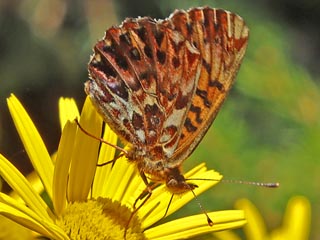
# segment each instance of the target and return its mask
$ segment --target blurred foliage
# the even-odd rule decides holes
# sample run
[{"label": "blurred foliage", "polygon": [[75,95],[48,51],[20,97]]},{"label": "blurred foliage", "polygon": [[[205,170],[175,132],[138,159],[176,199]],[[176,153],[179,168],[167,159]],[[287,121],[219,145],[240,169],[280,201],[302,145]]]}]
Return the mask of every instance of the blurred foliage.
[{"label": "blurred foliage", "polygon": [[[8,0],[0,2],[0,151],[27,171],[25,154],[20,152],[22,148],[6,108],[5,99],[11,92],[15,93],[24,104],[37,126],[49,149],[53,152],[58,144],[60,131],[58,123],[57,106],[59,96],[76,97],[80,107],[84,99],[83,83],[87,78],[87,71],[86,67],[92,47],[96,40],[102,37],[105,30],[111,26],[120,23],[123,18],[148,15],[158,18],[166,17],[176,8],[186,9],[192,6],[207,5],[224,8],[237,13],[245,19],[250,28],[250,38],[248,50],[238,76],[236,83],[213,125],[191,158],[185,162],[186,170],[200,162],[206,161],[210,168],[218,170],[228,179],[237,179],[261,182],[273,181],[281,184],[279,189],[268,189],[252,186],[221,183],[215,188],[199,198],[204,208],[208,210],[230,209],[236,199],[245,197],[251,200],[260,210],[270,228],[279,225],[283,211],[289,198],[295,195],[305,195],[311,202],[312,213],[311,238],[317,237],[316,227],[320,224],[319,186],[320,182],[320,150],[319,146],[320,134],[320,89],[318,84],[319,62],[315,61],[319,47],[319,33],[318,26],[306,17],[313,19],[314,12],[320,13],[320,5],[305,1],[300,7],[293,1],[234,1],[152,1],[140,0],[132,1],[124,0],[115,2],[98,0],[88,1],[38,0],[12,1]],[[192,203],[177,214],[185,216],[186,212],[199,213],[199,209],[196,203]],[[298,13],[302,13],[296,21],[293,17]],[[304,12],[311,8],[309,15]]]}]

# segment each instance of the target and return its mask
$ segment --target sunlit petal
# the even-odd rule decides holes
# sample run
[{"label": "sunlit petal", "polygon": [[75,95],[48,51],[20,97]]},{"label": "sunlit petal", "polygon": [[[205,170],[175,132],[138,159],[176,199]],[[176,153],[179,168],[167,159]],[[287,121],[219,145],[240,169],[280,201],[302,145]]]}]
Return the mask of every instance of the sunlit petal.
[{"label": "sunlit petal", "polygon": [[69,175],[68,176],[69,171],[70,163],[74,148],[74,141],[77,129],[77,124],[73,121],[72,123],[68,120],[66,123],[62,133],[58,149],[55,168],[54,170],[53,191],[53,203],[55,210],[57,214],[61,214],[67,204],[67,200],[66,195],[68,179]]},{"label": "sunlit petal", "polygon": [[15,192],[19,194],[19,195],[30,208],[38,214],[49,221],[52,219],[49,217],[54,215],[51,212],[47,207],[46,203],[42,200],[38,193],[34,191],[34,190],[30,184],[20,172],[3,156],[0,153],[0,174],[4,179],[12,188]]},{"label": "sunlit petal", "polygon": [[145,231],[146,236],[150,239],[156,240],[175,239],[183,239],[193,237],[200,234],[203,234],[215,231],[219,231],[227,229],[230,229],[239,227],[246,223],[243,211],[237,210],[232,210],[228,211],[222,211],[220,212],[208,213],[210,218],[214,220],[214,224],[211,228],[208,224],[204,215],[205,214],[201,214],[172,221],[168,222],[152,228]]},{"label": "sunlit petal", "polygon": [[[75,139],[74,148],[77,150],[73,152],[70,168],[70,172],[68,188],[68,198],[71,202],[84,200],[87,199],[92,183],[96,168],[98,158],[99,148],[100,142],[84,133],[82,130],[78,129]],[[101,118],[96,111],[92,111],[91,103],[88,98],[85,102],[81,115],[80,120],[80,125],[87,131],[96,136],[101,136],[102,122]]]},{"label": "sunlit petal", "polygon": [[13,94],[7,99],[7,103],[12,117],[20,137],[27,153],[33,165],[41,179],[49,196],[52,197],[52,186],[53,168],[53,164],[49,154],[41,137],[29,116],[17,98]]},{"label": "sunlit petal", "polygon": [[62,130],[67,121],[72,121],[75,119],[80,117],[79,111],[76,104],[75,100],[71,98],[62,98],[62,96],[59,100],[59,117],[61,129]]}]

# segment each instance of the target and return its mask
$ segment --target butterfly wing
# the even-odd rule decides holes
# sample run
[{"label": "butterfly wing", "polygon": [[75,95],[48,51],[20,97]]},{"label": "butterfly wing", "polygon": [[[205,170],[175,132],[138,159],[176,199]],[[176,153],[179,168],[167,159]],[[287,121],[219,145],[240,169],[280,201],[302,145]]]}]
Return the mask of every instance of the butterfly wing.
[{"label": "butterfly wing", "polygon": [[164,161],[167,167],[174,167],[180,165],[183,160],[189,156],[202,139],[215,117],[233,83],[246,49],[248,37],[248,29],[241,17],[227,11],[208,8],[195,8],[188,11],[176,11],[169,19],[162,21],[156,21],[149,18],[128,19],[119,27],[113,27],[107,30],[105,37],[94,46],[94,54],[89,64],[90,80],[86,83],[85,90],[104,119],[117,134],[124,140],[130,143],[137,149],[143,149],[142,153],[151,156],[150,160]]},{"label": "butterfly wing", "polygon": [[192,101],[183,125],[180,138],[175,153],[170,161],[172,165],[180,165],[182,161],[188,157],[199,143],[215,118],[223,102],[233,83],[245,53],[247,45],[249,31],[242,18],[235,14],[224,10],[206,7],[204,8],[195,8],[188,11],[176,11],[172,15],[165,23],[171,28],[179,32],[200,51],[202,65],[199,79],[191,101]]},{"label": "butterfly wing", "polygon": [[85,83],[85,90],[104,119],[119,136],[123,140],[132,144],[135,148],[142,149],[156,160],[166,159],[173,155],[178,143],[182,125],[186,117],[196,87],[201,65],[199,51],[183,37],[181,33],[163,25],[161,21],[155,21],[149,18],[126,19],[120,27],[113,27],[106,31],[105,37],[94,46],[94,54],[89,63],[90,80]]}]

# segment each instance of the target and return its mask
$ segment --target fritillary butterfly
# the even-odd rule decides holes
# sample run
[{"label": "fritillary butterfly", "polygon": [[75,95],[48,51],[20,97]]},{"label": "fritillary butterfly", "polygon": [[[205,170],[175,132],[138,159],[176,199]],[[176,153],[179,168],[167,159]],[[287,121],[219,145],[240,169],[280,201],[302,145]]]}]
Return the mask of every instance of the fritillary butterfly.
[{"label": "fritillary butterfly", "polygon": [[148,184],[145,174],[154,181],[165,182],[169,190],[173,193],[182,193],[194,189],[196,185],[187,183],[180,169],[183,162],[194,150],[204,136],[217,114],[234,81],[247,47],[249,30],[241,17],[233,13],[224,10],[207,7],[193,8],[187,11],[177,10],[166,20],[154,20],[148,17],[126,19],[120,27],[112,27],[106,31],[104,38],[94,46],[94,53],[89,63],[89,79],[85,84],[85,91],[104,120],[123,141],[131,144],[131,148],[127,155],[129,161],[136,164],[143,179]]}]

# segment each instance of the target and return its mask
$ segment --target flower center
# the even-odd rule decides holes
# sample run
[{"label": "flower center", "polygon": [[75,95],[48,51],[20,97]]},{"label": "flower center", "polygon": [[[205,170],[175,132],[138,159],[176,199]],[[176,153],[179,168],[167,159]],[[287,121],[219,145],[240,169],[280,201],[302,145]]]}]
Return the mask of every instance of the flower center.
[{"label": "flower center", "polygon": [[87,240],[96,239],[124,239],[125,230],[126,232],[126,240],[132,240],[130,239],[141,240],[145,239],[139,219],[134,215],[130,221],[129,226],[127,226],[130,217],[133,213],[127,207],[122,205],[118,202],[105,198],[99,198],[97,199],[92,199],[85,202],[77,202],[70,204],[62,215],[57,221],[57,225],[61,227],[69,236],[71,240],[76,239],[89,239]]}]

